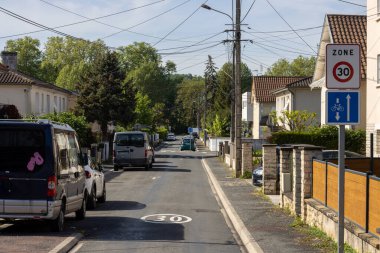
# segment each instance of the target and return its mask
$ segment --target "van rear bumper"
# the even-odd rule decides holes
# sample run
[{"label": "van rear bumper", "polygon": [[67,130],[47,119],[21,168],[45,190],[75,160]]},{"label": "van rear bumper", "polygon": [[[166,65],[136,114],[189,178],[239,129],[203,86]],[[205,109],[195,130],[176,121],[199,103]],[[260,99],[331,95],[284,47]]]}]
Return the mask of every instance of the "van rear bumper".
[{"label": "van rear bumper", "polygon": [[61,206],[62,201],[60,200],[55,201],[37,200],[18,200],[0,199],[0,218],[19,219],[43,219],[52,220],[58,217]]},{"label": "van rear bumper", "polygon": [[144,165],[148,164],[148,158],[134,159],[119,159],[115,158],[114,161],[114,165],[119,166],[126,166],[124,167],[131,166],[146,166]]}]

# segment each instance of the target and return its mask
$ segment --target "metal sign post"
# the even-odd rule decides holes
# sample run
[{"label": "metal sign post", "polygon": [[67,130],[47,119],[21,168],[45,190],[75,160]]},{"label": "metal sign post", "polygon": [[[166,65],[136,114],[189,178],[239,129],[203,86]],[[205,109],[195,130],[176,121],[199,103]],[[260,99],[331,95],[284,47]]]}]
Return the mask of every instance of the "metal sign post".
[{"label": "metal sign post", "polygon": [[338,162],[339,173],[338,184],[338,253],[344,253],[344,203],[345,175],[345,125],[350,125],[359,124],[360,120],[360,95],[359,91],[347,89],[359,89],[361,76],[360,69],[360,44],[328,44],[326,47],[326,87],[329,89],[338,89],[326,91],[326,124],[335,125],[339,125]]},{"label": "metal sign post", "polygon": [[339,154],[338,159],[339,177],[338,182],[338,194],[339,192],[338,199],[338,252],[340,253],[344,253],[344,198],[345,176],[345,155],[344,157],[345,151],[345,125],[340,125],[339,128],[339,138],[338,136],[339,141],[338,150]]}]

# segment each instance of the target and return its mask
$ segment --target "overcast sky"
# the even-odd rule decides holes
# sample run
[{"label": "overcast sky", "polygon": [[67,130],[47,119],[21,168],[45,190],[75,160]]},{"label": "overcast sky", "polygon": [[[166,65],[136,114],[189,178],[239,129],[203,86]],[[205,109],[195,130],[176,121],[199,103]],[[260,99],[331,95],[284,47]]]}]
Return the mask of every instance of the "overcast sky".
[{"label": "overcast sky", "polygon": [[[33,25],[5,14],[4,11],[9,11],[20,18],[24,18],[50,28],[76,23],[78,24],[57,28],[58,31],[77,37],[89,40],[103,39],[108,46],[113,47],[123,46],[142,41],[149,43],[155,47],[162,56],[163,61],[171,60],[176,63],[178,73],[189,73],[197,75],[203,75],[208,54],[213,57],[217,67],[221,67],[226,62],[230,60],[231,44],[222,42],[232,36],[223,31],[232,28],[231,20],[228,16],[199,7],[204,3],[217,10],[233,16],[234,11],[232,7],[236,4],[229,0],[69,0],[0,0],[0,25],[0,48],[3,49],[8,39],[15,39],[25,36],[20,34],[36,31],[42,29]],[[336,0],[242,0],[242,31],[242,48],[242,61],[246,63],[254,74],[266,72],[266,68],[281,58],[292,59],[300,55],[309,56],[316,54],[325,14],[351,14],[366,15],[366,8],[359,5],[366,5],[366,0],[346,0],[354,4]],[[49,36],[60,36],[50,31],[43,31],[27,35],[41,40],[41,48]]]}]

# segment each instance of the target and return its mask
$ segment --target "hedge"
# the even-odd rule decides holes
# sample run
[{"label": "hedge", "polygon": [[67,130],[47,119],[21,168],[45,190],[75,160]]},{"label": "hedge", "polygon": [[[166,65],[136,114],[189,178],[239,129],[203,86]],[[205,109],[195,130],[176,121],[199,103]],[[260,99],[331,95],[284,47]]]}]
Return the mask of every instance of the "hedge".
[{"label": "hedge", "polygon": [[[324,126],[320,128],[315,128],[308,132],[295,132],[285,131],[272,133],[272,136],[268,138],[268,141],[273,144],[283,145],[284,144],[310,144],[323,147],[326,149],[338,149],[338,128],[334,126]],[[346,130],[346,140],[345,145],[347,150],[363,154],[365,153],[366,136],[365,131],[361,130]]]}]

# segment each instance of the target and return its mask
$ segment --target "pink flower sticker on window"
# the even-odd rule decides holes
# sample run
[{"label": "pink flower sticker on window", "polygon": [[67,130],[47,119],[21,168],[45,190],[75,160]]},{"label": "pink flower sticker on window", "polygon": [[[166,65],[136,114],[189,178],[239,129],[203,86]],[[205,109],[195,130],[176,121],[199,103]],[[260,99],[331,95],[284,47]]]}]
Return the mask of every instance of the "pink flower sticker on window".
[{"label": "pink flower sticker on window", "polygon": [[38,153],[40,152],[35,152],[33,156],[28,163],[27,166],[28,171],[34,171],[34,169],[36,164],[38,165],[42,165],[44,161],[44,160],[40,154]]}]

